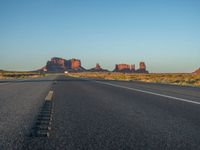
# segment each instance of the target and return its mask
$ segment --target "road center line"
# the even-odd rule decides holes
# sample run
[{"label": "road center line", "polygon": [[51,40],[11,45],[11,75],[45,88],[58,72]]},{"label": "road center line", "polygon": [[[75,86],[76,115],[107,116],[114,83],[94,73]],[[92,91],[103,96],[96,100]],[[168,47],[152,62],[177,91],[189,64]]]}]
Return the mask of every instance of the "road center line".
[{"label": "road center line", "polygon": [[53,93],[53,91],[49,91],[49,92],[46,97],[45,100],[46,101],[51,101],[53,96],[54,91]]},{"label": "road center line", "polygon": [[195,104],[200,105],[200,102],[198,102],[186,99],[175,97],[167,95],[156,93],[148,91],[138,89],[134,88],[127,87],[119,85],[108,83],[103,82],[99,81],[94,81],[97,83],[98,83],[111,86],[121,88],[130,90],[144,93],[153,95],[167,98],[176,100],[185,102]]}]

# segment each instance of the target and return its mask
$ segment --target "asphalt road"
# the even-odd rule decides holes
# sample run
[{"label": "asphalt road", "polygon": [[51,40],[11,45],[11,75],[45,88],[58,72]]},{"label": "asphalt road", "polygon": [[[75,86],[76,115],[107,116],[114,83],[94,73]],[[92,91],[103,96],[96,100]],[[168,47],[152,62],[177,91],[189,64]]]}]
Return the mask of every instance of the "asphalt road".
[{"label": "asphalt road", "polygon": [[[134,149],[155,150],[159,149],[174,150],[200,150],[200,88],[186,87],[180,87],[171,85],[151,84],[136,82],[102,81],[83,79],[67,78],[63,76],[56,77],[48,77],[32,82],[27,82],[11,83],[1,86],[0,82],[0,134],[1,132],[0,142],[1,149],[75,149],[92,149],[114,149]],[[44,101],[45,94],[47,94],[50,89],[54,91],[53,100],[54,105],[53,114],[52,128],[50,132],[50,137],[32,137],[28,136],[32,125],[33,125],[38,112]],[[53,84],[53,80],[58,80]]]},{"label": "asphalt road", "polygon": [[38,112],[44,100],[44,98],[51,87],[54,79],[56,79],[56,76],[51,76],[47,77],[34,79],[28,79],[6,80],[0,80],[0,150],[4,150],[23,149],[24,141],[27,136],[30,132],[31,127]]}]

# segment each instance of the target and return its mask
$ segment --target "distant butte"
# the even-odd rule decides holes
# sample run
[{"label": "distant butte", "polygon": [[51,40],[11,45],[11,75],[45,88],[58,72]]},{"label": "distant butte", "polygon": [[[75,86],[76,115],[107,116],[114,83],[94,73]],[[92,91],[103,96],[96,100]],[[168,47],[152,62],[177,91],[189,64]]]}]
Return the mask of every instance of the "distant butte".
[{"label": "distant butte", "polygon": [[61,72],[68,71],[77,72],[75,71],[79,72],[84,71],[86,70],[81,66],[81,61],[77,59],[73,59],[67,60],[62,58],[54,57],[52,58],[51,59],[51,60],[47,62],[46,66],[42,68],[43,71],[52,72]]},{"label": "distant butte", "polygon": [[115,69],[114,68],[113,72],[117,72],[130,73],[148,73],[147,69],[146,71],[146,66],[144,62],[140,62],[139,67],[140,68],[136,70],[135,68],[135,64],[127,65],[129,64],[116,64]]},{"label": "distant butte", "polygon": [[[88,70],[87,70],[81,66],[81,60],[73,58],[68,60],[62,58],[56,57],[52,57],[50,61],[47,61],[46,66],[40,69],[42,71],[56,73],[68,71],[69,72],[81,72],[85,71],[92,72],[110,72],[107,70],[102,68],[98,62],[96,65],[96,67],[92,68]],[[140,68],[136,70],[134,64],[129,65],[127,64],[116,64],[115,69],[112,71],[114,72],[131,73],[148,73],[148,70],[147,72],[146,67],[145,62],[140,62],[139,67]]]},{"label": "distant butte", "polygon": [[88,71],[95,72],[108,72],[108,70],[104,69],[103,70],[98,62],[96,65],[97,66],[93,68],[88,70]]}]

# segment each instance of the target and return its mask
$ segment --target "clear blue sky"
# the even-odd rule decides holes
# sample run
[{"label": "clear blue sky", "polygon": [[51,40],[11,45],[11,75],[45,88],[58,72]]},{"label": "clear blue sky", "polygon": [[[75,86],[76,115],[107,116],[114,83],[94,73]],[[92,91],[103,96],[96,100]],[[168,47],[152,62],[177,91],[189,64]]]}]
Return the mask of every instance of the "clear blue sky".
[{"label": "clear blue sky", "polygon": [[32,70],[37,69],[45,65],[47,60],[54,56],[61,57],[68,59],[73,58],[80,58],[83,66],[87,68],[91,68],[98,62],[103,67],[112,70],[116,63],[120,63],[137,64],[141,61],[145,61],[150,72],[190,72],[200,67],[200,0],[107,0],[0,0],[0,69],[13,70]]}]

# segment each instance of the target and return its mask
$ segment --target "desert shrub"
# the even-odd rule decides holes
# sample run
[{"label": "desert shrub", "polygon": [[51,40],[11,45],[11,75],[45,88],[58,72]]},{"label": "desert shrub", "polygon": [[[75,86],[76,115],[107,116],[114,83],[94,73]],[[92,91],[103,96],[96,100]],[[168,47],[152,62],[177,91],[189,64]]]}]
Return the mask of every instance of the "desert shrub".
[{"label": "desert shrub", "polygon": [[162,73],[158,74],[159,73],[149,74],[139,74],[121,73],[117,73],[107,72],[109,73],[101,72],[102,73],[96,72],[83,72],[81,73],[71,73],[70,76],[78,77],[83,78],[89,78],[100,79],[113,80],[117,80],[136,81],[150,82],[159,83],[167,83],[181,85],[187,85],[200,86],[200,75],[194,74],[166,74]]}]

